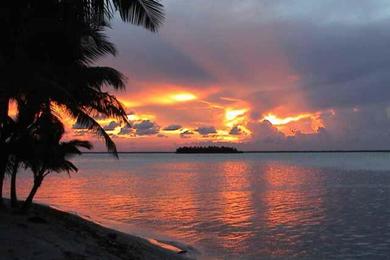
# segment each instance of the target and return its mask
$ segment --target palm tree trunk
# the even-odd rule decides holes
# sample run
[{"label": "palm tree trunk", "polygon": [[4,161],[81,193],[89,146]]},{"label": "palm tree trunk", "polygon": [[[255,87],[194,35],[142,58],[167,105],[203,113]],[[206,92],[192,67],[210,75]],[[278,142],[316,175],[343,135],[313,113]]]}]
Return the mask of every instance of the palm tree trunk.
[{"label": "palm tree trunk", "polygon": [[6,148],[5,141],[7,137],[5,132],[7,123],[8,115],[8,110],[9,98],[0,88],[0,207],[4,204],[3,199],[3,186],[6,168],[8,161],[8,152]]},{"label": "palm tree trunk", "polygon": [[[3,152],[4,151],[0,152],[0,209],[3,205],[4,207],[3,194],[3,186],[5,174],[7,164],[8,160],[8,155],[5,154],[5,151]],[[1,146],[0,144],[0,149],[2,149]]]},{"label": "palm tree trunk", "polygon": [[3,195],[3,191],[4,175],[4,171],[2,171],[0,175],[0,208],[4,206]]},{"label": "palm tree trunk", "polygon": [[40,176],[35,178],[33,187],[25,201],[22,207],[22,211],[26,211],[31,207],[33,199],[36,194],[36,193],[42,182],[43,178],[43,177]]},{"label": "palm tree trunk", "polygon": [[19,167],[19,162],[17,159],[14,163],[11,175],[10,189],[11,203],[11,207],[15,208],[17,205],[17,198],[16,185],[16,181],[17,171]]}]

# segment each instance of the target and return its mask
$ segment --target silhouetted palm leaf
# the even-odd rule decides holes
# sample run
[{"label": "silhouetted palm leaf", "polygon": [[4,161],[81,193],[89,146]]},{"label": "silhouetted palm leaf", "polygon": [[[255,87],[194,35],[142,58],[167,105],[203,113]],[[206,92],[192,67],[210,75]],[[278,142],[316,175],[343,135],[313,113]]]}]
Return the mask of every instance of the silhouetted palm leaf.
[{"label": "silhouetted palm leaf", "polygon": [[143,26],[148,29],[152,31],[156,31],[161,24],[164,19],[163,7],[158,1],[154,0],[113,0],[114,5],[116,9],[118,9],[122,19],[130,22],[134,24]]},{"label": "silhouetted palm leaf", "polygon": [[156,31],[162,23],[164,19],[163,5],[156,0],[88,0],[84,0],[83,3],[84,7],[83,11],[86,17],[88,17],[89,21],[99,22],[101,24],[106,24],[106,20],[113,19],[115,11],[119,11],[122,20],[129,22],[136,25],[142,26],[152,31]]},{"label": "silhouetted palm leaf", "polygon": [[109,152],[113,153],[115,157],[118,157],[116,146],[114,142],[113,142],[111,138],[99,124],[90,116],[83,111],[81,110],[69,110],[72,115],[77,119],[76,123],[81,126],[86,128],[92,131],[98,136],[104,139],[106,147]]},{"label": "silhouetted palm leaf", "polygon": [[61,149],[65,156],[80,155],[81,155],[81,151],[78,149],[81,148],[87,149],[89,150],[93,148],[92,144],[90,142],[82,140],[75,139],[70,141],[61,143]]},{"label": "silhouetted palm leaf", "polygon": [[79,57],[75,57],[84,63],[87,64],[92,62],[98,58],[105,55],[110,54],[114,56],[116,55],[116,50],[113,43],[109,42],[107,38],[104,34],[102,28],[98,27],[99,28],[85,28],[82,32],[81,44],[74,47],[79,47]]},{"label": "silhouetted palm leaf", "polygon": [[110,67],[83,67],[74,73],[79,75],[78,77],[80,81],[84,81],[87,85],[95,89],[100,91],[102,86],[108,86],[112,87],[117,90],[121,90],[125,88],[124,80],[125,78],[123,74],[116,70]]}]

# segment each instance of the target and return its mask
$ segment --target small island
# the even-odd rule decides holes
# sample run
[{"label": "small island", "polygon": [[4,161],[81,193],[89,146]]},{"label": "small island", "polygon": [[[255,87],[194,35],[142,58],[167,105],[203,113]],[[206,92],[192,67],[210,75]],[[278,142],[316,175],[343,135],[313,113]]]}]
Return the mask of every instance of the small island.
[{"label": "small island", "polygon": [[183,146],[185,147],[180,147],[176,149],[176,153],[242,153],[242,151],[240,151],[233,147],[217,146],[189,146],[191,147]]}]

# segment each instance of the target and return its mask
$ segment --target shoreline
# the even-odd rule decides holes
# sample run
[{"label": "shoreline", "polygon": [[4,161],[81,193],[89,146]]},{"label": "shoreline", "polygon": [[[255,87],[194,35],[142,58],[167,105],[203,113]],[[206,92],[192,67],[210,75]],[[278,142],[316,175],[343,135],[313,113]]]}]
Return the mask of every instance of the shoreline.
[{"label": "shoreline", "polygon": [[186,257],[188,259],[196,259],[202,254],[199,250],[187,244],[181,242],[180,239],[176,239],[157,232],[152,229],[139,228],[133,224],[125,223],[109,219],[102,218],[97,215],[89,213],[85,213],[72,210],[72,208],[66,207],[60,205],[52,204],[48,204],[44,202],[37,199],[36,204],[51,208],[58,211],[77,216],[87,221],[91,222],[108,229],[143,239],[152,244],[166,249],[174,252]]},{"label": "shoreline", "polygon": [[30,211],[24,215],[15,213],[10,209],[0,209],[0,255],[6,259],[191,259],[187,250],[180,248],[178,245],[167,242],[154,239],[148,239],[136,236],[106,227],[100,224],[84,218],[78,215],[45,205],[39,204],[34,204]]}]

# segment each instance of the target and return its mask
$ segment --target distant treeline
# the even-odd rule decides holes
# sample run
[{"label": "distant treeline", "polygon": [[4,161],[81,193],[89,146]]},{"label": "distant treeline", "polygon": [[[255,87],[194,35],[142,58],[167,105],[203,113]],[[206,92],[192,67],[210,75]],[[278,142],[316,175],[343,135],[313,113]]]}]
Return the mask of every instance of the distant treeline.
[{"label": "distant treeline", "polygon": [[176,149],[176,153],[242,153],[242,152],[233,147],[217,146],[194,146],[190,147],[180,147]]}]

